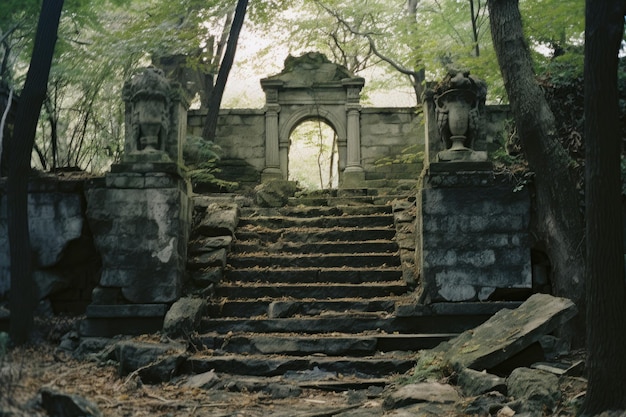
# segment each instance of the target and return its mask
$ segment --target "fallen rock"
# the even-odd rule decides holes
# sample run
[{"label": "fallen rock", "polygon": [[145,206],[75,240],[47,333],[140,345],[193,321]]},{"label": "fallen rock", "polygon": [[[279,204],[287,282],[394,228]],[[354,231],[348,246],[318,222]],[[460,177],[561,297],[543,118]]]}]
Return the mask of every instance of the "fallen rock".
[{"label": "fallen rock", "polygon": [[186,297],[178,300],[172,305],[166,314],[163,326],[163,330],[166,335],[173,338],[180,337],[185,337],[198,328],[201,319],[207,309],[207,303],[204,299],[196,298],[190,298]]},{"label": "fallen rock", "polygon": [[417,403],[427,402],[428,403],[456,403],[461,399],[455,388],[450,385],[436,382],[425,382],[423,383],[411,384],[403,386],[397,390],[391,392],[384,398],[383,407],[388,410],[400,408]]},{"label": "fallen rock", "polygon": [[221,203],[212,203],[207,207],[203,218],[197,227],[195,231],[199,234],[206,237],[225,236],[234,236],[234,232],[239,221],[239,207],[237,204]]},{"label": "fallen rock", "polygon": [[196,254],[209,252],[214,250],[223,248],[227,250],[230,250],[233,240],[233,236],[215,236],[213,237],[202,237],[194,240],[189,243],[188,248],[188,253],[192,255]]},{"label": "fallen rock", "polygon": [[190,257],[188,264],[190,268],[195,269],[208,268],[212,267],[216,267],[225,268],[227,261],[227,250],[222,248],[208,252],[199,254],[195,256]]},{"label": "fallen rock", "polygon": [[260,185],[255,188],[255,199],[257,204],[262,207],[281,207],[285,205],[290,197],[294,195],[297,190],[297,185],[295,181],[274,180]]},{"label": "fallen rock", "polygon": [[506,379],[488,373],[484,371],[481,372],[467,368],[460,370],[458,376],[457,385],[460,387],[464,395],[470,397],[478,396],[489,392],[496,391],[506,395],[507,392]]},{"label": "fallen rock", "polygon": [[547,372],[526,368],[516,368],[507,379],[508,394],[515,399],[515,402],[508,405],[518,413],[526,412],[533,413],[542,413],[544,409],[550,410],[554,410],[560,399],[559,380],[557,376]]},{"label": "fallen rock", "polygon": [[48,387],[44,387],[40,391],[42,399],[42,406],[50,416],[57,417],[100,417],[103,415],[96,404],[78,395],[72,394],[67,394]]},{"label": "fallen rock", "polygon": [[465,412],[466,415],[491,416],[495,414],[504,407],[507,399],[504,395],[499,392],[493,391],[477,397],[466,407]]},{"label": "fallen rock", "polygon": [[120,375],[127,375],[133,372],[137,372],[143,383],[158,383],[168,381],[177,373],[178,369],[187,356],[183,345],[172,343],[166,343],[160,344],[141,342],[125,341],[116,344],[116,354],[119,364],[119,371]]},{"label": "fallen rock", "polygon": [[507,406],[505,406],[497,412],[496,417],[511,417],[517,414],[516,413],[514,410]]},{"label": "fallen rock", "polygon": [[297,397],[301,395],[302,391],[298,386],[290,383],[273,381],[266,378],[238,376],[224,383],[224,389],[233,392],[258,392],[263,393],[275,399],[280,399]]},{"label": "fallen rock", "polygon": [[491,369],[520,352],[539,340],[543,335],[548,334],[576,315],[577,311],[575,304],[570,300],[556,297],[546,294],[535,294],[514,310],[503,309],[499,311],[483,324],[474,329],[465,332],[448,342],[441,344],[432,351],[442,354],[443,362],[450,364],[457,370],[468,368],[478,370]]},{"label": "fallen rock", "polygon": [[193,388],[209,389],[217,384],[221,380],[213,370],[206,372],[189,377],[187,381],[183,385],[184,387]]}]

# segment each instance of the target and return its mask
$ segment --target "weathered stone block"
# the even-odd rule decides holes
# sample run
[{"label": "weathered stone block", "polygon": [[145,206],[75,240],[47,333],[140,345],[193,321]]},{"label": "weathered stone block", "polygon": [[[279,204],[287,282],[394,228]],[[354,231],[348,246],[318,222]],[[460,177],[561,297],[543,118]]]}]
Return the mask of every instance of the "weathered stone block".
[{"label": "weathered stone block", "polygon": [[184,186],[177,186],[173,188],[144,188],[140,189],[98,188],[91,189],[87,193],[89,219],[96,246],[102,257],[103,266],[101,280],[101,285],[107,287],[119,287],[127,301],[138,303],[163,302],[167,303],[175,301],[179,297],[185,270],[186,248],[190,225],[190,207]]},{"label": "weathered stone block", "polygon": [[204,236],[210,237],[219,236],[234,236],[234,232],[239,220],[239,207],[235,204],[221,204],[213,203],[208,206],[203,218],[197,227],[196,232]]},{"label": "weathered stone block", "polygon": [[[81,238],[84,224],[84,207],[81,188],[75,190],[76,186],[68,187],[70,192],[60,192],[60,187],[53,184],[43,184],[39,185],[33,182],[28,197],[29,228],[31,247],[34,254],[35,269],[46,268],[59,264],[71,243]],[[4,189],[0,187],[0,296],[4,295],[10,288],[10,258],[8,236],[7,201]],[[51,288],[45,279],[39,286],[49,288],[42,292],[47,294]]]},{"label": "weathered stone block", "polygon": [[126,173],[122,174],[110,174],[106,176],[106,183],[107,187],[115,188],[130,189],[140,189],[145,187],[145,179],[143,175],[139,173]]},{"label": "weathered stone block", "polygon": [[[511,187],[497,186],[484,187],[436,188],[431,187],[420,190],[420,211],[418,216],[421,229],[421,240],[417,246],[420,250],[420,264],[425,291],[421,299],[435,301],[453,301],[486,300],[497,288],[530,288],[532,284],[529,245],[530,202],[527,193],[514,193]],[[459,175],[468,176],[472,174],[464,173]]]},{"label": "weathered stone block", "polygon": [[204,299],[196,298],[181,298],[173,304],[165,316],[163,328],[164,333],[170,337],[184,337],[189,336],[192,332],[196,330],[202,317],[205,313],[207,309],[207,304]]}]

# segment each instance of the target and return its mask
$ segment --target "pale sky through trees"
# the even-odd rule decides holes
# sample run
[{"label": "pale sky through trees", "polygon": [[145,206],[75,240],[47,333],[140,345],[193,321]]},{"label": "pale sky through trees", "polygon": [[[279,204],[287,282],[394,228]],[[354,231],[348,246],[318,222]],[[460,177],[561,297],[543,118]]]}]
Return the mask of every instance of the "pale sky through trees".
[{"label": "pale sky through trees", "polygon": [[[264,95],[260,85],[260,79],[279,73],[283,69],[283,64],[290,51],[284,34],[277,33],[271,34],[260,31],[252,31],[249,24],[244,24],[240,37],[234,64],[226,86],[222,108],[261,108],[264,104]],[[362,104],[367,106],[384,107],[400,107],[415,106],[416,102],[412,89],[407,81],[406,88],[402,90],[382,91],[369,91],[369,99]],[[366,79],[366,89],[370,79],[375,76],[384,77],[385,75],[380,68],[377,72],[373,69],[359,75]],[[271,51],[264,56],[259,52],[273,45]],[[291,51],[295,56],[307,51]]]}]

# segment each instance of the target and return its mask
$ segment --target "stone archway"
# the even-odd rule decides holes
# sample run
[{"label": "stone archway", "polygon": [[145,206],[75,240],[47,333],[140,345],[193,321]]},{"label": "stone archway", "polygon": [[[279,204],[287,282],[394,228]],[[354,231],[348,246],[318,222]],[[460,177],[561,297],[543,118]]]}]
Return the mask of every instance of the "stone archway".
[{"label": "stone archway", "polygon": [[262,181],[266,182],[274,179],[287,180],[289,137],[295,127],[305,120],[319,118],[326,120],[338,134],[340,188],[355,188],[363,186],[365,176],[361,161],[360,136],[360,92],[364,84],[364,79],[353,75],[343,66],[330,62],[323,54],[313,52],[297,57],[288,57],[285,62],[285,68],[281,73],[261,80],[261,84],[266,96],[265,115],[265,168],[262,173]]},{"label": "stone archway", "polygon": [[306,190],[315,190],[334,189],[338,188],[339,176],[338,137],[336,130],[327,119],[321,117],[313,119],[306,119],[296,125],[289,135],[288,162],[288,180],[299,182],[299,186]]}]

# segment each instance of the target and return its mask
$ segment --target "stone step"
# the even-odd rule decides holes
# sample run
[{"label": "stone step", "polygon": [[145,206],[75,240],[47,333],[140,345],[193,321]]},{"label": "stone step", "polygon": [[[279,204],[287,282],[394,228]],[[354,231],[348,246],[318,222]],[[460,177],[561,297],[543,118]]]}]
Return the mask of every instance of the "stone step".
[{"label": "stone step", "polygon": [[257,227],[238,228],[235,233],[238,241],[256,240],[262,242],[275,242],[279,241],[300,242],[307,242],[350,241],[389,240],[393,239],[396,233],[395,229],[390,225],[386,227],[358,228],[308,228],[305,230],[297,228],[272,229]]},{"label": "stone step", "polygon": [[287,297],[303,299],[308,298],[326,299],[347,298],[364,298],[383,297],[391,295],[400,295],[407,292],[408,288],[404,282],[396,281],[391,282],[360,284],[348,284],[326,283],[313,284],[259,283],[251,284],[224,282],[219,284],[215,290],[216,296],[232,299],[239,299],[262,298],[266,297],[277,298]]},{"label": "stone step", "polygon": [[345,253],[323,254],[239,254],[234,253],[228,257],[228,265],[236,269],[240,268],[289,267],[308,268],[323,267],[327,268],[340,267],[366,268],[373,267],[400,266],[400,259],[397,253],[373,253],[369,254],[357,253],[353,254]]},{"label": "stone step", "polygon": [[239,354],[276,354],[296,356],[305,356],[313,354],[323,354],[331,356],[346,355],[362,356],[373,355],[379,352],[406,351],[414,351],[433,348],[442,342],[458,335],[456,334],[405,334],[401,335],[375,334],[364,334],[360,335],[348,334],[314,335],[255,334],[225,334],[209,333],[197,337],[204,348]]},{"label": "stone step", "polygon": [[346,299],[322,300],[310,299],[273,301],[269,299],[240,299],[236,300],[224,299],[218,299],[208,303],[207,317],[245,317],[266,316],[270,318],[286,318],[296,316],[313,316],[331,313],[385,312],[390,313],[394,312],[399,297],[380,297],[365,300],[352,298]]},{"label": "stone step", "polygon": [[400,281],[402,277],[402,272],[400,268],[396,266],[391,267],[371,268],[350,268],[346,267],[324,268],[315,267],[305,268],[286,267],[277,269],[275,268],[263,268],[255,267],[249,268],[227,269],[225,272],[224,282],[257,282],[317,284],[321,282],[330,283],[359,284],[359,283],[378,282]]},{"label": "stone step", "polygon": [[304,334],[345,333],[353,334],[365,332],[373,332],[390,334],[459,333],[477,326],[481,324],[488,319],[490,315],[437,316],[429,315],[413,317],[396,317],[390,314],[378,313],[344,313],[332,314],[309,317],[296,317],[271,319],[261,318],[203,318],[198,329],[199,333],[226,333],[230,332],[265,333],[300,333]]},{"label": "stone step", "polygon": [[288,199],[287,204],[289,206],[328,206],[361,205],[384,205],[396,199],[405,199],[407,195],[403,195],[394,193],[392,194],[359,196],[335,197],[320,196],[294,197]]},{"label": "stone step", "polygon": [[253,218],[261,216],[269,217],[274,216],[303,217],[339,216],[346,215],[363,215],[388,214],[392,212],[392,208],[390,204],[378,205],[369,204],[367,205],[348,205],[326,206],[288,206],[277,208],[245,207],[241,209],[241,218]]},{"label": "stone step", "polygon": [[238,375],[267,376],[265,377],[283,375],[289,372],[297,372],[319,370],[325,372],[331,372],[347,376],[353,375],[378,377],[404,373],[411,369],[415,363],[414,355],[406,354],[398,355],[383,355],[368,357],[329,356],[317,356],[317,355],[302,357],[263,355],[231,355],[219,356],[197,355],[190,357],[182,364],[180,369],[181,373],[198,374],[213,370],[218,373],[226,373]]},{"label": "stone step", "polygon": [[398,250],[398,246],[395,242],[386,240],[375,240],[373,241],[329,242],[301,243],[285,242],[278,242],[269,244],[256,241],[238,241],[232,248],[231,253],[249,253],[260,252],[277,253],[322,254],[345,253],[376,253],[395,252]]},{"label": "stone step", "polygon": [[238,227],[243,229],[247,226],[256,227],[265,227],[273,229],[294,228],[332,228],[336,227],[351,228],[356,227],[360,228],[367,227],[381,227],[393,225],[393,216],[390,214],[373,214],[371,215],[350,215],[336,216],[314,217],[263,216],[241,218]]}]

